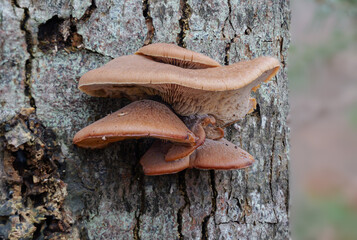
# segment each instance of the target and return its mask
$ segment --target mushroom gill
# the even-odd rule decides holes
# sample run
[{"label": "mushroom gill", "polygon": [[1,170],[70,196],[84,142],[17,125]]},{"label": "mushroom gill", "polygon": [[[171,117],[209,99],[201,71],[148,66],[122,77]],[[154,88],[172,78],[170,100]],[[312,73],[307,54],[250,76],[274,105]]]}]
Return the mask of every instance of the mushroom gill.
[{"label": "mushroom gill", "polygon": [[166,102],[171,105],[175,112],[183,116],[210,114],[215,117],[219,126],[225,126],[237,121],[245,116],[252,108],[250,98],[251,90],[263,82],[267,82],[276,74],[279,69],[280,65],[277,59],[270,57],[261,57],[248,61],[242,61],[231,65],[201,69],[187,69],[168,64],[157,62],[144,56],[138,55],[130,55],[116,58],[100,68],[92,70],[82,76],[79,82],[79,89],[84,92],[92,96],[111,97],[147,98],[153,95],[158,95]]}]

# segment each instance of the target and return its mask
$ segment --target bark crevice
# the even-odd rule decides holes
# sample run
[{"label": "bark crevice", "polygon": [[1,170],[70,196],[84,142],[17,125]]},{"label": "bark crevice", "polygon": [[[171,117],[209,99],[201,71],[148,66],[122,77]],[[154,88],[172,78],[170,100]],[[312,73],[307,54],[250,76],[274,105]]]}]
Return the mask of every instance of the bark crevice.
[{"label": "bark crevice", "polygon": [[144,214],[146,205],[145,202],[146,202],[145,189],[145,177],[141,172],[140,166],[138,164],[135,169],[135,173],[136,172],[138,176],[133,179],[138,179],[139,183],[139,187],[141,195],[140,199],[139,210],[138,214],[135,214],[136,223],[133,230],[133,236],[135,240],[139,240],[141,239],[140,234],[140,232],[141,216]]},{"label": "bark crevice", "polygon": [[109,55],[104,54],[100,52],[98,52],[92,49],[90,49],[86,47],[84,47],[83,50],[87,52],[92,54],[96,54],[102,56],[102,57],[111,58],[111,60],[115,58]]},{"label": "bark crevice", "polygon": [[230,41],[226,44],[225,51],[224,65],[229,65],[230,63],[230,54],[231,46],[234,41],[234,38],[230,39]]},{"label": "bark crevice", "polygon": [[[179,239],[182,240],[184,239],[182,232],[183,222],[183,213],[186,207],[190,208],[190,201],[187,193],[187,189],[185,175],[186,171],[185,171],[178,173],[178,178],[179,190],[184,199],[184,205],[180,208],[179,209],[177,213],[178,232]],[[190,211],[190,209],[187,210]]]},{"label": "bark crevice", "polygon": [[34,108],[36,112],[36,103],[34,97],[32,96],[31,85],[32,63],[34,58],[33,51],[33,39],[31,31],[27,28],[27,23],[30,17],[29,9],[20,7],[20,6],[16,0],[15,0],[11,3],[16,7],[21,9],[25,12],[24,13],[23,17],[20,23],[20,30],[24,32],[25,34],[25,40],[27,47],[26,49],[29,55],[25,62],[25,73],[24,86],[25,84],[24,93],[27,98],[28,96],[30,106]]},{"label": "bark crevice", "polygon": [[217,208],[217,203],[216,205],[218,193],[216,188],[215,177],[215,173],[214,169],[209,171],[210,175],[210,179],[209,181],[212,192],[212,196],[211,203],[212,203],[211,208],[211,213],[204,218],[202,224],[202,235],[201,239],[204,240],[208,239],[209,235],[208,230],[209,219],[212,217],[214,222],[214,218]]},{"label": "bark crevice", "polygon": [[86,10],[82,17],[79,19],[83,22],[87,21],[91,16],[94,11],[97,7],[95,1],[96,0],[92,0],[91,4]]},{"label": "bark crevice", "polygon": [[153,24],[153,20],[151,16],[150,9],[150,5],[148,0],[143,0],[142,2],[143,6],[142,7],[143,11],[143,15],[145,19],[145,21],[147,28],[147,33],[146,37],[144,41],[144,46],[145,46],[152,43],[153,38],[155,34],[155,28]]},{"label": "bark crevice", "polygon": [[284,56],[283,51],[284,38],[280,36],[278,40],[279,46],[280,56],[280,60],[283,68],[284,66],[285,68],[285,64],[286,64]]},{"label": "bark crevice", "polygon": [[231,17],[232,15],[232,10],[231,1],[229,0],[227,0],[227,2],[229,10],[229,14],[227,18],[229,23],[231,27],[234,32],[235,34],[236,32],[236,31],[233,24],[232,23]]},{"label": "bark crevice", "polygon": [[180,3],[180,7],[181,17],[179,21],[180,31],[177,36],[176,41],[179,46],[186,48],[186,44],[185,39],[187,32],[190,30],[189,21],[192,14],[192,10],[187,0],[181,0]]},{"label": "bark crevice", "polygon": [[[275,155],[275,148],[276,134],[274,134],[273,138],[272,149],[272,154],[270,158],[270,166],[269,183],[269,187],[271,195],[271,199],[274,204],[275,204],[275,200],[273,190],[273,167],[274,167],[273,163]],[[277,131],[277,126],[275,129],[275,133]],[[275,214],[275,211],[274,212]]]}]

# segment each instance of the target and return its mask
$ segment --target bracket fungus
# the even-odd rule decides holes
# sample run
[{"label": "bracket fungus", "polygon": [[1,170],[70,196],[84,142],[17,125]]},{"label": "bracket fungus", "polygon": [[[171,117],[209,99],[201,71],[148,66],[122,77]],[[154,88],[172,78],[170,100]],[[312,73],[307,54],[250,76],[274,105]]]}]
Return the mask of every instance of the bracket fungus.
[{"label": "bracket fungus", "polygon": [[[103,97],[126,97],[133,100],[158,95],[173,108],[176,113],[183,116],[209,114],[215,117],[219,126],[226,126],[232,124],[242,118],[251,110],[250,92],[255,89],[263,82],[269,81],[279,71],[280,63],[276,58],[270,57],[261,57],[248,61],[242,61],[226,66],[219,66],[200,69],[189,69],[182,67],[157,61],[151,57],[136,54],[116,58],[100,68],[92,70],[83,75],[79,82],[79,89],[84,92],[92,96]],[[178,52],[177,48],[185,49],[172,45],[173,52]],[[163,57],[168,56],[162,51],[156,51]]]},{"label": "bracket fungus", "polygon": [[[254,161],[251,155],[223,138],[224,134],[222,126],[227,126],[239,120],[255,109],[257,104],[256,99],[250,97],[250,93],[257,90],[263,82],[267,82],[276,75],[280,67],[279,61],[272,57],[260,57],[252,60],[239,62],[226,66],[222,66],[212,59],[204,55],[171,44],[159,43],[146,46],[138,50],[134,55],[122,56],[112,60],[102,67],[90,71],[83,75],[79,82],[79,89],[92,96],[101,97],[125,97],[131,100],[141,100],[132,103],[112,114],[92,124],[78,132],[73,139],[74,144],[87,148],[101,148],[113,142],[131,138],[152,137],[159,138],[142,157],[140,162],[146,175],[157,175],[175,173],[187,168],[210,169],[238,169],[250,166]],[[150,100],[144,100],[156,95],[173,108],[174,114],[166,105]],[[182,121],[175,113],[181,116]]]},{"label": "bracket fungus", "polygon": [[249,167],[254,162],[254,158],[250,154],[226,140],[226,139],[215,140],[207,139],[204,144],[195,150],[195,152],[190,155],[175,161],[169,162],[165,161],[165,156],[169,148],[169,144],[156,141],[153,145],[143,156],[140,161],[144,172],[147,175],[159,175],[177,173],[187,168],[208,169],[222,170],[233,169],[239,169]]},{"label": "bracket fungus", "polygon": [[106,146],[110,143],[132,138],[153,137],[180,143],[185,143],[189,145],[194,145],[196,141],[196,137],[172,111],[166,105],[150,100],[143,100],[134,102],[115,112],[97,121],[77,132],[73,139],[73,143],[81,147],[88,148],[101,148]]}]

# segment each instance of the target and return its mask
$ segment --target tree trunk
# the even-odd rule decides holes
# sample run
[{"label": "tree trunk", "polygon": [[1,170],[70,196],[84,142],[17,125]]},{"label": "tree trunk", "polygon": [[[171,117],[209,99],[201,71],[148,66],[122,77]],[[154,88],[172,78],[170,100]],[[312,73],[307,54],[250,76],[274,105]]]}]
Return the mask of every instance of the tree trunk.
[{"label": "tree trunk", "polygon": [[[289,239],[289,158],[288,129],[286,122],[289,106],[286,67],[290,20],[289,1],[279,0],[256,1],[184,0],[81,1],[77,0],[40,1],[20,0],[0,0],[1,81],[0,86],[0,158],[2,163],[0,167],[0,238],[23,239],[231,239]],[[257,110],[244,119],[225,130],[225,137],[253,155],[256,160],[253,166],[245,170],[223,171],[186,170],[178,174],[153,177],[144,177],[138,161],[151,144],[151,139],[123,141],[102,150],[84,150],[73,146],[71,141],[75,133],[92,122],[128,104],[127,99],[111,99],[88,97],[77,89],[78,79],[87,71],[98,67],[115,57],[134,53],[139,47],[152,42],[164,42],[175,43],[211,57],[222,64],[227,64],[264,55],[274,56],[281,60],[282,68],[274,79],[260,88],[254,95],[258,103]]]}]

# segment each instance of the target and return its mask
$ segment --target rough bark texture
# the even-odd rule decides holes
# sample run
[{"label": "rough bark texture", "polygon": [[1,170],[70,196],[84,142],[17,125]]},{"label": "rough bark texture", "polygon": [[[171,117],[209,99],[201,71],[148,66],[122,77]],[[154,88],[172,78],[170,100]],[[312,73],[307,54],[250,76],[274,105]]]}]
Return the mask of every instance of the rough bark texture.
[{"label": "rough bark texture", "polygon": [[[286,55],[290,37],[289,32],[290,18],[289,1],[279,0],[255,1],[221,0],[167,0],[97,1],[63,0],[52,1],[0,0],[0,105],[0,161],[0,238],[25,239],[59,238],[78,239],[287,239],[289,235],[289,160],[288,129],[286,125],[288,110],[288,93],[286,69]],[[151,140],[124,141],[113,145],[106,149],[93,151],[80,149],[73,146],[71,140],[77,130],[129,103],[124,99],[103,99],[86,96],[77,89],[78,80],[82,74],[89,70],[100,66],[117,56],[131,54],[140,47],[150,42],[171,42],[205,54],[223,64],[227,64],[264,55],[270,55],[281,59],[282,69],[272,81],[264,85],[254,94],[258,103],[257,110],[235,125],[226,129],[226,138],[251,153],[257,162],[247,170],[225,171],[209,171],[187,170],[176,175],[145,177],[137,162],[150,145]],[[21,108],[35,107],[35,113],[24,112],[18,114]]]}]

